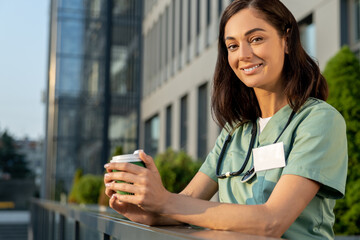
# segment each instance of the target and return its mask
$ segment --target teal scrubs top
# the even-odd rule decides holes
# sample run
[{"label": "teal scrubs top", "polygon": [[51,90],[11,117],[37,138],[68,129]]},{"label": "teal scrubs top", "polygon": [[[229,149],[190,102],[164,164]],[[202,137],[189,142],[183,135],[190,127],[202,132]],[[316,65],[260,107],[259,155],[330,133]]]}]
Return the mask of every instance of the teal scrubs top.
[{"label": "teal scrubs top", "polygon": [[[321,184],[320,190],[282,237],[289,239],[334,239],[333,226],[335,218],[333,211],[335,200],[344,197],[348,161],[347,148],[346,127],[344,119],[337,110],[325,102],[311,97],[295,115],[277,142],[283,142],[286,163],[285,167],[268,170],[260,171],[248,182],[244,184],[240,181],[245,172],[249,170],[253,164],[252,154],[243,174],[235,177],[220,179],[216,177],[216,168],[218,157],[228,132],[223,130],[217,140],[214,147],[199,170],[218,183],[220,202],[255,205],[256,204],[263,204],[267,201],[280,177],[285,174],[291,174],[301,176],[316,181]],[[252,123],[245,123],[236,130],[225,154],[220,173],[239,171],[245,159],[250,144]],[[289,104],[278,111],[270,120],[259,135],[259,125],[254,148],[273,144],[285,126],[292,111]]]}]

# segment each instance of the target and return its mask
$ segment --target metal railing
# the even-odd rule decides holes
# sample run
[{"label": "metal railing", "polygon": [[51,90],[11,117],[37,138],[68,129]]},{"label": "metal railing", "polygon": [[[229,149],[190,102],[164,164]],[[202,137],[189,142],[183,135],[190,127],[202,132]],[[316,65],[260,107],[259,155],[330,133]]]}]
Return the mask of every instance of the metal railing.
[{"label": "metal railing", "polygon": [[180,226],[166,226],[152,227],[130,221],[118,214],[110,208],[88,205],[84,206],[69,204],[62,204],[58,202],[45,200],[33,199],[30,206],[31,215],[29,229],[29,240],[80,240],[84,239],[89,240],[106,240],[110,239],[115,240],[133,239],[140,240],[144,239],[149,240],[193,239],[250,239],[254,240],[261,239],[275,239],[271,238],[261,237],[234,232],[209,230],[193,226],[184,225]]}]

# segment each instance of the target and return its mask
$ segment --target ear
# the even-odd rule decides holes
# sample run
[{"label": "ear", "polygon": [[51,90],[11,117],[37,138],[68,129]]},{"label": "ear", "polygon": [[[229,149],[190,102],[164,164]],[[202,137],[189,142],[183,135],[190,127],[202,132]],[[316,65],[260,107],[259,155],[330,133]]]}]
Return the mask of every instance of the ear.
[{"label": "ear", "polygon": [[285,55],[286,54],[290,53],[288,51],[288,45],[287,41],[288,43],[287,38],[285,38],[285,49],[284,47],[285,51]]},{"label": "ear", "polygon": [[288,44],[289,36],[290,28],[287,28],[286,33],[284,37],[284,42],[285,45],[284,48],[285,46],[284,50],[285,48],[285,53],[288,54],[289,53],[288,48]]}]

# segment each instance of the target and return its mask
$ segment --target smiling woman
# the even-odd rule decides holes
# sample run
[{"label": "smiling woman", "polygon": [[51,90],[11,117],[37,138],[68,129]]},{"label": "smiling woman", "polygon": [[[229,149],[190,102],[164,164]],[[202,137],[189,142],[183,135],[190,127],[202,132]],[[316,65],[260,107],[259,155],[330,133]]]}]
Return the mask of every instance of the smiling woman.
[{"label": "smiling woman", "polygon": [[[214,146],[199,171],[185,189],[179,194],[170,193],[163,187],[159,173],[151,157],[141,151],[140,158],[145,162],[146,168],[142,168],[129,164],[109,164],[105,166],[108,172],[105,176],[106,194],[111,197],[110,206],[131,220],[151,225],[187,223],[213,229],[229,230],[292,239],[334,239],[334,234],[332,228],[334,221],[333,209],[335,200],[344,196],[347,167],[346,127],[343,117],[332,107],[325,102],[328,93],[327,84],[317,65],[306,53],[301,45],[297,23],[290,11],[278,0],[235,0],[225,9],[220,22],[218,44],[218,56],[215,70],[212,97],[212,109],[217,122],[223,129]],[[219,190],[219,202],[207,201]],[[134,193],[134,195],[118,195],[118,190]],[[115,180],[120,180],[134,184],[118,184]]]}]

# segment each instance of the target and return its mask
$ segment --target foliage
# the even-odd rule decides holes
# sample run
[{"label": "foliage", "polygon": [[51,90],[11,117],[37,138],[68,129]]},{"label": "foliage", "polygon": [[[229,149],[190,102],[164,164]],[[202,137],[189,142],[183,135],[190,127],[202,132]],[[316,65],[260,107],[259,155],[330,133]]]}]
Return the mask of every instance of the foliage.
[{"label": "foliage", "polygon": [[123,155],[123,148],[121,146],[117,146],[114,151],[112,155],[112,156]]},{"label": "foliage", "polygon": [[73,191],[74,193],[72,197],[72,201],[75,203],[84,204],[96,204],[98,201],[100,189],[103,184],[103,180],[102,176],[98,176],[90,174],[85,174],[87,175],[82,176],[79,180],[74,186],[73,184]]},{"label": "foliage", "polygon": [[159,154],[155,157],[155,163],[157,167],[162,178],[162,182],[167,190],[177,193],[183,190],[197,172],[201,165],[201,163],[192,159],[189,155],[182,151],[178,152],[174,152],[170,147],[165,153]]},{"label": "foliage", "polygon": [[77,192],[76,191],[77,186],[80,180],[83,175],[83,171],[81,169],[77,169],[73,178],[72,187],[72,188],[69,195],[68,202],[72,203],[76,203],[77,202],[76,197]]},{"label": "foliage", "polygon": [[2,170],[2,172],[10,174],[11,178],[23,179],[29,177],[31,173],[27,166],[27,163],[26,163],[23,155],[18,153],[16,148],[14,139],[5,131],[2,135],[0,141],[0,170]]},{"label": "foliage", "polygon": [[105,193],[105,189],[106,189],[104,184],[102,184],[99,191],[98,204],[104,206],[109,206],[109,198]]},{"label": "foliage", "polygon": [[328,102],[338,110],[343,116],[346,122],[347,128],[348,151],[349,157],[349,163],[347,179],[346,194],[344,199],[338,200],[335,208],[336,220],[334,227],[336,234],[340,234],[353,235],[360,234],[360,173],[360,89],[360,65],[359,61],[346,45],[332,58],[328,62],[324,71],[324,75],[329,85],[329,89],[330,93]]}]

